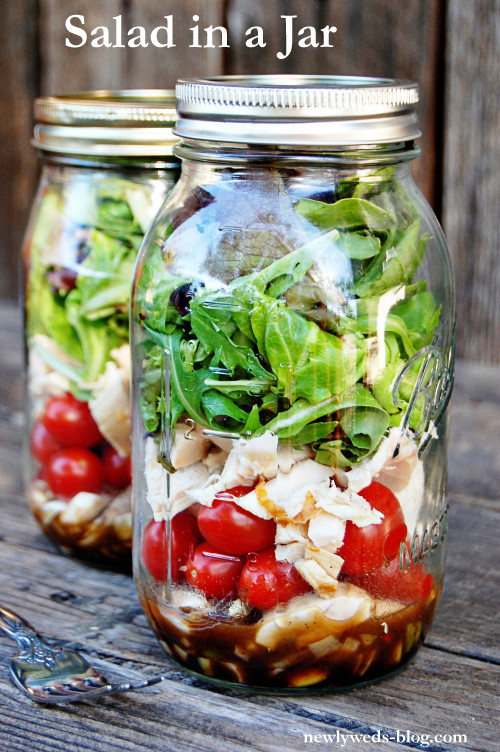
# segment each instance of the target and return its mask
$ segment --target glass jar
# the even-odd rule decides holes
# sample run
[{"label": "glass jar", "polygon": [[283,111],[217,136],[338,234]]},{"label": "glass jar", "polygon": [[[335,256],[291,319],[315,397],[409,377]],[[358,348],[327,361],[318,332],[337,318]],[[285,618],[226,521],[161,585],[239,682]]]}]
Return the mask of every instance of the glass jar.
[{"label": "glass jar", "polygon": [[392,80],[280,76],[185,81],[178,85],[177,153],[182,159],[182,176],[146,236],[138,260],[133,287],[133,419],[134,571],[140,600],[165,650],[189,670],[218,682],[294,691],[307,688],[342,689],[373,682],[400,669],[415,654],[433,620],[443,581],[443,542],[446,532],[446,413],[453,377],[454,301],[452,275],[442,230],[411,177],[410,162],[415,156],[417,85]]},{"label": "glass jar", "polygon": [[130,356],[128,311],[134,263],[146,228],[178,176],[178,160],[172,156],[175,103],[173,91],[146,91],[96,92],[37,99],[35,105],[36,124],[34,142],[42,163],[41,178],[23,248],[27,379],[26,483],[29,505],[41,527],[62,551],[130,569],[132,545],[130,447]]}]

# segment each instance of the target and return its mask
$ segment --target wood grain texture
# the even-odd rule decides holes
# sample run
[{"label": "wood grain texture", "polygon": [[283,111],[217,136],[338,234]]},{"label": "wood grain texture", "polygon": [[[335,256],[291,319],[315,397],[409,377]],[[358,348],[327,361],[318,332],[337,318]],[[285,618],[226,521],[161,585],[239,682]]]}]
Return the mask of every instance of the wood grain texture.
[{"label": "wood grain texture", "polygon": [[[103,749],[111,749],[113,744],[130,744],[126,749],[139,750],[144,742],[144,732],[152,735],[152,750],[162,737],[169,740],[165,748],[169,750],[185,741],[188,749],[249,749],[253,750],[300,749],[303,733],[332,733],[337,729],[373,734],[378,730],[390,733],[402,728],[415,733],[460,733],[468,735],[468,742],[447,749],[495,750],[496,688],[500,672],[498,666],[465,656],[454,655],[448,651],[422,648],[417,657],[403,673],[383,683],[347,694],[272,698],[215,688],[178,670],[162,654],[153,636],[136,611],[132,582],[126,577],[92,572],[76,562],[69,563],[59,557],[31,556],[25,550],[20,576],[3,592],[2,599],[10,605],[22,603],[22,611],[42,631],[57,638],[55,642],[84,648],[93,657],[106,661],[98,667],[110,674],[112,666],[118,664],[123,674],[136,671],[149,676],[161,671],[169,679],[154,696],[143,694],[107,700],[103,706],[83,706],[65,709],[28,708],[0,671],[0,712],[20,719],[14,731],[23,738],[32,738],[46,744],[49,733],[52,742],[53,723],[58,723],[55,749],[60,749],[70,733],[72,719],[85,719],[91,737],[82,748],[92,750],[98,733],[102,735]],[[0,637],[0,658],[4,665],[11,652],[11,645]],[[50,579],[46,586],[37,580],[35,588],[29,564]],[[476,603],[475,612],[478,623],[484,614],[480,601]],[[10,564],[0,544],[2,564]],[[44,718],[41,729],[36,727],[36,719]]]},{"label": "wood grain texture", "polygon": [[[180,2],[166,4],[163,0],[128,0],[126,14],[128,26],[140,25],[151,28],[165,23],[163,17],[168,14],[173,15],[174,37],[175,48],[167,49],[156,49],[148,48],[127,51],[127,85],[133,88],[174,88],[176,79],[199,75],[219,75],[223,73],[224,57],[224,49],[218,47],[212,48],[198,48],[190,47],[192,40],[190,29],[195,26],[193,15],[199,15],[200,44],[204,44],[204,28],[211,25],[215,27],[224,25],[224,3],[219,0],[184,0]],[[216,35],[214,44],[218,44],[220,37]]]},{"label": "wood grain texture", "polygon": [[[194,24],[192,16],[198,14],[200,29],[210,25],[217,26],[222,24],[224,3],[217,0],[186,0],[165,4],[164,0],[107,0],[105,4],[99,0],[87,0],[84,6],[76,0],[41,0],[40,24],[41,94],[51,94],[88,89],[157,88],[173,88],[178,77],[206,74],[211,75],[222,73],[224,51],[218,48],[190,48],[191,34],[189,30]],[[111,30],[110,40],[114,42],[115,16],[121,16],[124,46],[128,40],[127,30],[140,26],[145,28],[148,47],[95,48],[91,46],[91,29],[104,25]],[[69,36],[65,28],[65,19],[72,14],[84,15],[84,28],[88,35],[88,43],[77,50],[65,46],[66,35],[77,44],[79,40],[74,36]],[[175,48],[157,48],[149,41],[149,33],[155,27],[165,25],[165,15],[172,15]]]},{"label": "wood grain texture", "polygon": [[[78,561],[60,557],[39,531],[19,490],[20,478],[20,450],[22,393],[17,389],[21,367],[21,344],[18,314],[13,306],[0,305],[0,447],[12,446],[12,463],[0,453],[0,601],[16,609],[57,644],[66,644],[85,650],[102,673],[112,678],[165,675],[167,680],[155,689],[67,707],[52,708],[35,705],[19,694],[8,678],[7,664],[16,646],[0,634],[0,748],[16,752],[68,752],[162,751],[217,752],[292,752],[305,749],[304,734],[385,734],[395,737],[397,731],[413,734],[466,734],[467,740],[428,747],[433,750],[497,752],[498,692],[500,653],[495,605],[500,597],[497,545],[500,528],[500,509],[493,496],[485,499],[462,492],[458,504],[452,492],[446,583],[435,621],[422,649],[404,672],[382,683],[347,693],[295,696],[267,696],[216,687],[181,670],[164,655],[139,606],[132,579],[125,575],[96,569]],[[468,431],[475,411],[493,411],[500,406],[499,367],[459,363],[454,404],[456,437]],[[485,423],[481,443],[477,426],[475,451],[471,451],[468,472],[472,478],[487,474],[482,454],[491,439],[492,423]],[[417,748],[414,743],[387,741],[379,749],[404,752]],[[373,741],[347,741],[344,748],[373,752]],[[450,476],[462,473],[463,455],[451,453]]]},{"label": "wood grain texture", "polygon": [[446,48],[446,81],[445,158],[443,221],[454,263],[457,284],[458,352],[460,357],[500,363],[500,265],[497,260],[500,243],[500,225],[498,221],[498,207],[500,203],[500,182],[498,176],[500,153],[500,0],[450,0],[448,6]]},{"label": "wood grain texture", "polygon": [[0,28],[0,142],[2,146],[0,153],[0,262],[2,270],[0,276],[0,297],[16,297],[18,274],[18,260],[35,184],[37,167],[28,145],[31,137],[32,128],[31,105],[37,90],[38,80],[36,51],[37,47],[37,0],[19,0],[14,3],[2,4]]},{"label": "wood grain texture", "polygon": [[66,18],[74,14],[83,15],[85,20],[85,28],[90,36],[90,30],[100,25],[111,25],[113,17],[123,12],[124,0],[108,0],[104,3],[93,0],[84,4],[70,0],[41,0],[39,21],[40,27],[40,94],[45,95],[54,95],[90,89],[126,88],[126,50],[91,47],[89,43],[76,50],[65,45],[65,39],[68,35],[71,41],[78,43],[77,38],[67,33],[65,26]]}]

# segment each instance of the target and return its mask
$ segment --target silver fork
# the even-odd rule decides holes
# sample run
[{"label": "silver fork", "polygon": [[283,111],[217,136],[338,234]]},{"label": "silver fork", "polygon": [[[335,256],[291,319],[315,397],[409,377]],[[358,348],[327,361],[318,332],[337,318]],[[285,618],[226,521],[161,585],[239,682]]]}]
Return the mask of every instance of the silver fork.
[{"label": "silver fork", "polygon": [[16,686],[33,700],[46,703],[61,703],[91,699],[104,695],[140,689],[154,685],[162,681],[165,677],[159,676],[136,683],[113,684],[109,682],[76,651],[68,648],[59,649],[46,644],[34,629],[23,619],[12,611],[0,606],[0,629],[18,643],[19,653],[10,663],[11,676]]}]

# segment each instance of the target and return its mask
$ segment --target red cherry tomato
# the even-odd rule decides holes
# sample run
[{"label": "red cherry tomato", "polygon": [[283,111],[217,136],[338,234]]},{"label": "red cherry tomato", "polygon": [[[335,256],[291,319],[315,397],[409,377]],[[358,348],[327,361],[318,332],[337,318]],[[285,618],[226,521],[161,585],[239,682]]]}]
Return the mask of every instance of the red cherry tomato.
[{"label": "red cherry tomato", "polygon": [[264,520],[245,510],[229,499],[232,497],[240,497],[250,493],[250,487],[239,486],[216,495],[212,507],[201,507],[198,514],[198,525],[201,533],[210,544],[227,553],[237,555],[264,550],[274,543],[276,531],[276,523],[272,520]]},{"label": "red cherry tomato", "polygon": [[91,414],[87,403],[76,400],[70,393],[65,395],[51,398],[46,406],[42,421],[47,430],[64,446],[83,447],[88,448],[102,441],[102,436]]},{"label": "red cherry tomato", "polygon": [[295,597],[311,590],[310,586],[302,577],[291,562],[283,561],[276,561],[274,546],[264,551],[249,556],[240,577],[238,593],[241,599],[253,607],[260,610],[264,610],[275,607],[278,603],[286,602]]},{"label": "red cherry tomato", "polygon": [[55,495],[69,498],[80,492],[98,493],[102,490],[103,478],[103,465],[99,458],[88,449],[77,447],[73,447],[60,450],[50,458],[47,467],[46,479],[49,487]]},{"label": "red cherry tomato", "polygon": [[131,482],[131,461],[130,456],[124,457],[119,454],[110,444],[104,450],[102,456],[105,480],[112,486],[117,489],[122,489],[128,487]]},{"label": "red cherry tomato", "polygon": [[[172,561],[171,572],[172,581],[179,581],[184,577],[179,568],[185,565],[190,550],[196,546],[201,539],[195,517],[185,510],[174,516],[171,521],[171,557]],[[153,520],[146,527],[143,535],[142,548],[142,559],[149,573],[157,580],[168,580],[168,548],[167,525],[165,521],[157,522]]]},{"label": "red cherry tomato", "polygon": [[219,550],[203,541],[188,558],[186,565],[186,578],[189,583],[200,590],[209,598],[223,599],[228,595],[236,593],[240,574],[245,561],[243,557],[230,555]]},{"label": "red cherry tomato", "polygon": [[422,564],[416,565],[414,564],[400,572],[399,557],[385,564],[373,573],[357,577],[348,577],[350,581],[366,590],[369,594],[376,598],[391,599],[399,601],[405,604],[409,604],[427,600],[434,585],[434,579],[432,575],[426,572]]},{"label": "red cherry tomato", "polygon": [[52,455],[64,447],[46,428],[40,420],[33,425],[30,438],[30,447],[33,457],[42,464],[46,464]]},{"label": "red cherry tomato", "polygon": [[406,539],[407,533],[403,512],[397,498],[390,489],[377,482],[373,481],[369,486],[359,492],[370,504],[374,508],[385,516],[379,524],[373,524],[360,528],[350,521],[347,522],[343,544],[336,553],[345,560],[341,572],[348,575],[361,575],[373,572],[383,566],[385,562],[394,559],[398,554],[401,542]]}]

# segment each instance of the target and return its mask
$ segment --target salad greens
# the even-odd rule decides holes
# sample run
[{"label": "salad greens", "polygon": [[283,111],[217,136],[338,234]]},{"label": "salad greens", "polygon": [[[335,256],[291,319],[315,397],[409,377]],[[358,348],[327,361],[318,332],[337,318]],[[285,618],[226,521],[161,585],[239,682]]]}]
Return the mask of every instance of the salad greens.
[{"label": "salad greens", "polygon": [[[250,225],[240,233],[233,251],[225,233],[218,246],[214,232],[204,224],[223,214],[216,198],[185,222],[170,228],[163,247],[171,259],[182,252],[184,242],[197,251],[199,262],[196,273],[189,273],[190,261],[183,260],[182,273],[172,275],[161,247],[151,248],[139,286],[136,313],[143,335],[138,354],[144,365],[140,405],[147,432],[160,431],[164,414],[171,429],[181,417],[189,416],[202,426],[232,431],[245,436],[258,436],[270,429],[282,441],[296,446],[311,445],[318,463],[347,468],[374,452],[390,426],[399,425],[419,374],[421,348],[432,343],[441,312],[424,280],[414,281],[429,237],[421,233],[419,216],[389,167],[361,180],[349,178],[339,184],[334,202],[303,197],[294,203],[280,188],[279,202],[294,233],[285,249],[281,225],[273,239],[272,223],[255,233]],[[259,251],[259,239],[273,251],[265,260],[260,246],[259,263],[254,267],[247,262]],[[417,428],[424,406],[417,398],[410,425]],[[392,393],[395,380],[412,357],[412,367],[407,367],[396,396]],[[161,388],[165,371],[171,388],[167,400]],[[215,274],[221,267],[232,272],[224,282]],[[234,198],[229,217],[234,217]]]},{"label": "salad greens", "polygon": [[89,399],[89,386],[103,372],[112,350],[127,342],[129,334],[128,315],[131,282],[137,254],[145,229],[154,211],[149,188],[121,178],[107,178],[90,184],[86,178],[66,185],[52,183],[44,193],[31,241],[26,301],[28,343],[50,367],[69,378],[71,391],[80,399]]}]

